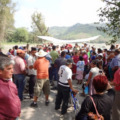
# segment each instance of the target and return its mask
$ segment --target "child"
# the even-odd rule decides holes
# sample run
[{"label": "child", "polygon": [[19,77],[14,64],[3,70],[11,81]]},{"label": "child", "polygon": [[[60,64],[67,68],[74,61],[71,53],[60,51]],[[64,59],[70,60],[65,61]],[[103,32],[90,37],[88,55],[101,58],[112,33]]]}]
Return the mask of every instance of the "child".
[{"label": "child", "polygon": [[82,56],[81,57],[80,55],[79,60],[76,65],[77,66],[77,70],[76,75],[77,73],[76,78],[78,80],[77,84],[81,84],[83,79],[83,75],[85,63]]}]

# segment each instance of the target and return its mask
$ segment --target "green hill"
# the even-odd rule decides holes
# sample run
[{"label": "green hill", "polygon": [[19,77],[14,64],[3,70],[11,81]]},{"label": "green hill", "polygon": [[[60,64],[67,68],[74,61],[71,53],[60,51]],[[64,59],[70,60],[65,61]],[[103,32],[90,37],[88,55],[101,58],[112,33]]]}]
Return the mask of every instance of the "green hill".
[{"label": "green hill", "polygon": [[61,39],[67,39],[65,40],[72,39],[79,39],[91,37],[99,35],[100,35],[102,36],[93,42],[100,43],[104,43],[110,40],[111,38],[104,33],[97,30],[96,27],[98,25],[92,24],[82,24],[78,23],[74,25],[69,27],[51,27],[49,30],[49,34],[54,37]]}]

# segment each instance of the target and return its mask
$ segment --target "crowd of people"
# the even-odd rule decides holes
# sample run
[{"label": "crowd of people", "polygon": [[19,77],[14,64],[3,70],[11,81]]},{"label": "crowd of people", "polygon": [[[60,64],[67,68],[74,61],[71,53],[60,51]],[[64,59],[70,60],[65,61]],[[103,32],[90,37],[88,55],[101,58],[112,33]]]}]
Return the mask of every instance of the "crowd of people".
[{"label": "crowd of people", "polygon": [[[21,101],[25,100],[23,95],[25,84],[25,80],[26,76],[29,76],[29,95],[30,99],[34,99],[34,101],[29,105],[34,108],[38,107],[37,102],[38,97],[39,97],[43,91],[45,97],[45,105],[49,107],[49,100],[50,90],[57,90],[57,93],[55,103],[55,110],[59,110],[62,103],[61,114],[63,115],[67,113],[67,111],[70,95],[70,89],[77,94],[79,90],[75,89],[72,84],[72,80],[76,80],[76,84],[80,85],[85,82],[83,89],[83,93],[80,94],[80,96],[86,96],[84,91],[85,87],[89,87],[88,95],[83,102],[80,110],[75,119],[78,120],[87,120],[91,119],[89,114],[92,112],[94,116],[99,118],[102,120],[120,120],[120,103],[119,99],[120,95],[120,50],[118,45],[111,45],[110,49],[104,48],[98,48],[98,49],[94,46],[89,46],[86,42],[82,47],[75,43],[75,46],[68,44],[60,46],[52,43],[46,43],[48,44],[39,45],[30,48],[29,43],[25,46],[15,46],[9,50],[7,54],[3,53],[0,48],[0,120],[17,120],[20,115],[21,111]],[[54,86],[51,89],[50,86]],[[98,112],[95,112],[97,108]]]}]

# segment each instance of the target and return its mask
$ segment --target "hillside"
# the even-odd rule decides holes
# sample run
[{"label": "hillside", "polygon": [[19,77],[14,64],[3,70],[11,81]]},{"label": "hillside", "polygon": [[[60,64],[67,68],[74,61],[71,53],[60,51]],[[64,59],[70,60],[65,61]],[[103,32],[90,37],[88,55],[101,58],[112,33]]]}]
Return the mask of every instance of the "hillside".
[{"label": "hillside", "polygon": [[111,38],[106,35],[105,33],[101,32],[96,29],[96,25],[92,24],[82,24],[78,23],[74,25],[69,27],[51,27],[49,30],[49,34],[54,37],[61,39],[67,39],[65,40],[72,39],[78,39],[92,37],[97,35],[101,35],[102,36],[93,42],[100,43],[104,43],[111,39]]}]

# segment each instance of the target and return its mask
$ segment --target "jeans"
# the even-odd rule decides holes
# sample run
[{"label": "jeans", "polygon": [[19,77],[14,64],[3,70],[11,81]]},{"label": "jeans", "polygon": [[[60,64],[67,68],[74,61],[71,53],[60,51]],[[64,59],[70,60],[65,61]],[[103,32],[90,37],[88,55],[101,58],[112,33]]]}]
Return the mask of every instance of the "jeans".
[{"label": "jeans", "polygon": [[[55,104],[55,109],[59,109],[62,102],[62,110],[61,113],[64,114],[67,112],[68,105],[70,96],[70,88],[60,86],[59,84],[58,87],[58,91]],[[62,101],[62,99],[63,100],[63,104]]]},{"label": "jeans", "polygon": [[15,74],[14,77],[14,83],[16,84],[18,91],[18,95],[21,101],[23,100],[23,94],[25,83],[25,75],[23,74]]},{"label": "jeans", "polygon": [[57,75],[58,77],[57,73],[58,75],[57,70],[54,66],[54,63],[53,65],[52,63],[51,68],[49,68],[49,78],[51,83],[53,79],[54,76],[54,80],[58,80]]},{"label": "jeans", "polygon": [[30,79],[29,80],[29,93],[30,97],[33,97],[34,93],[34,88],[36,80],[36,75],[29,75]]}]

